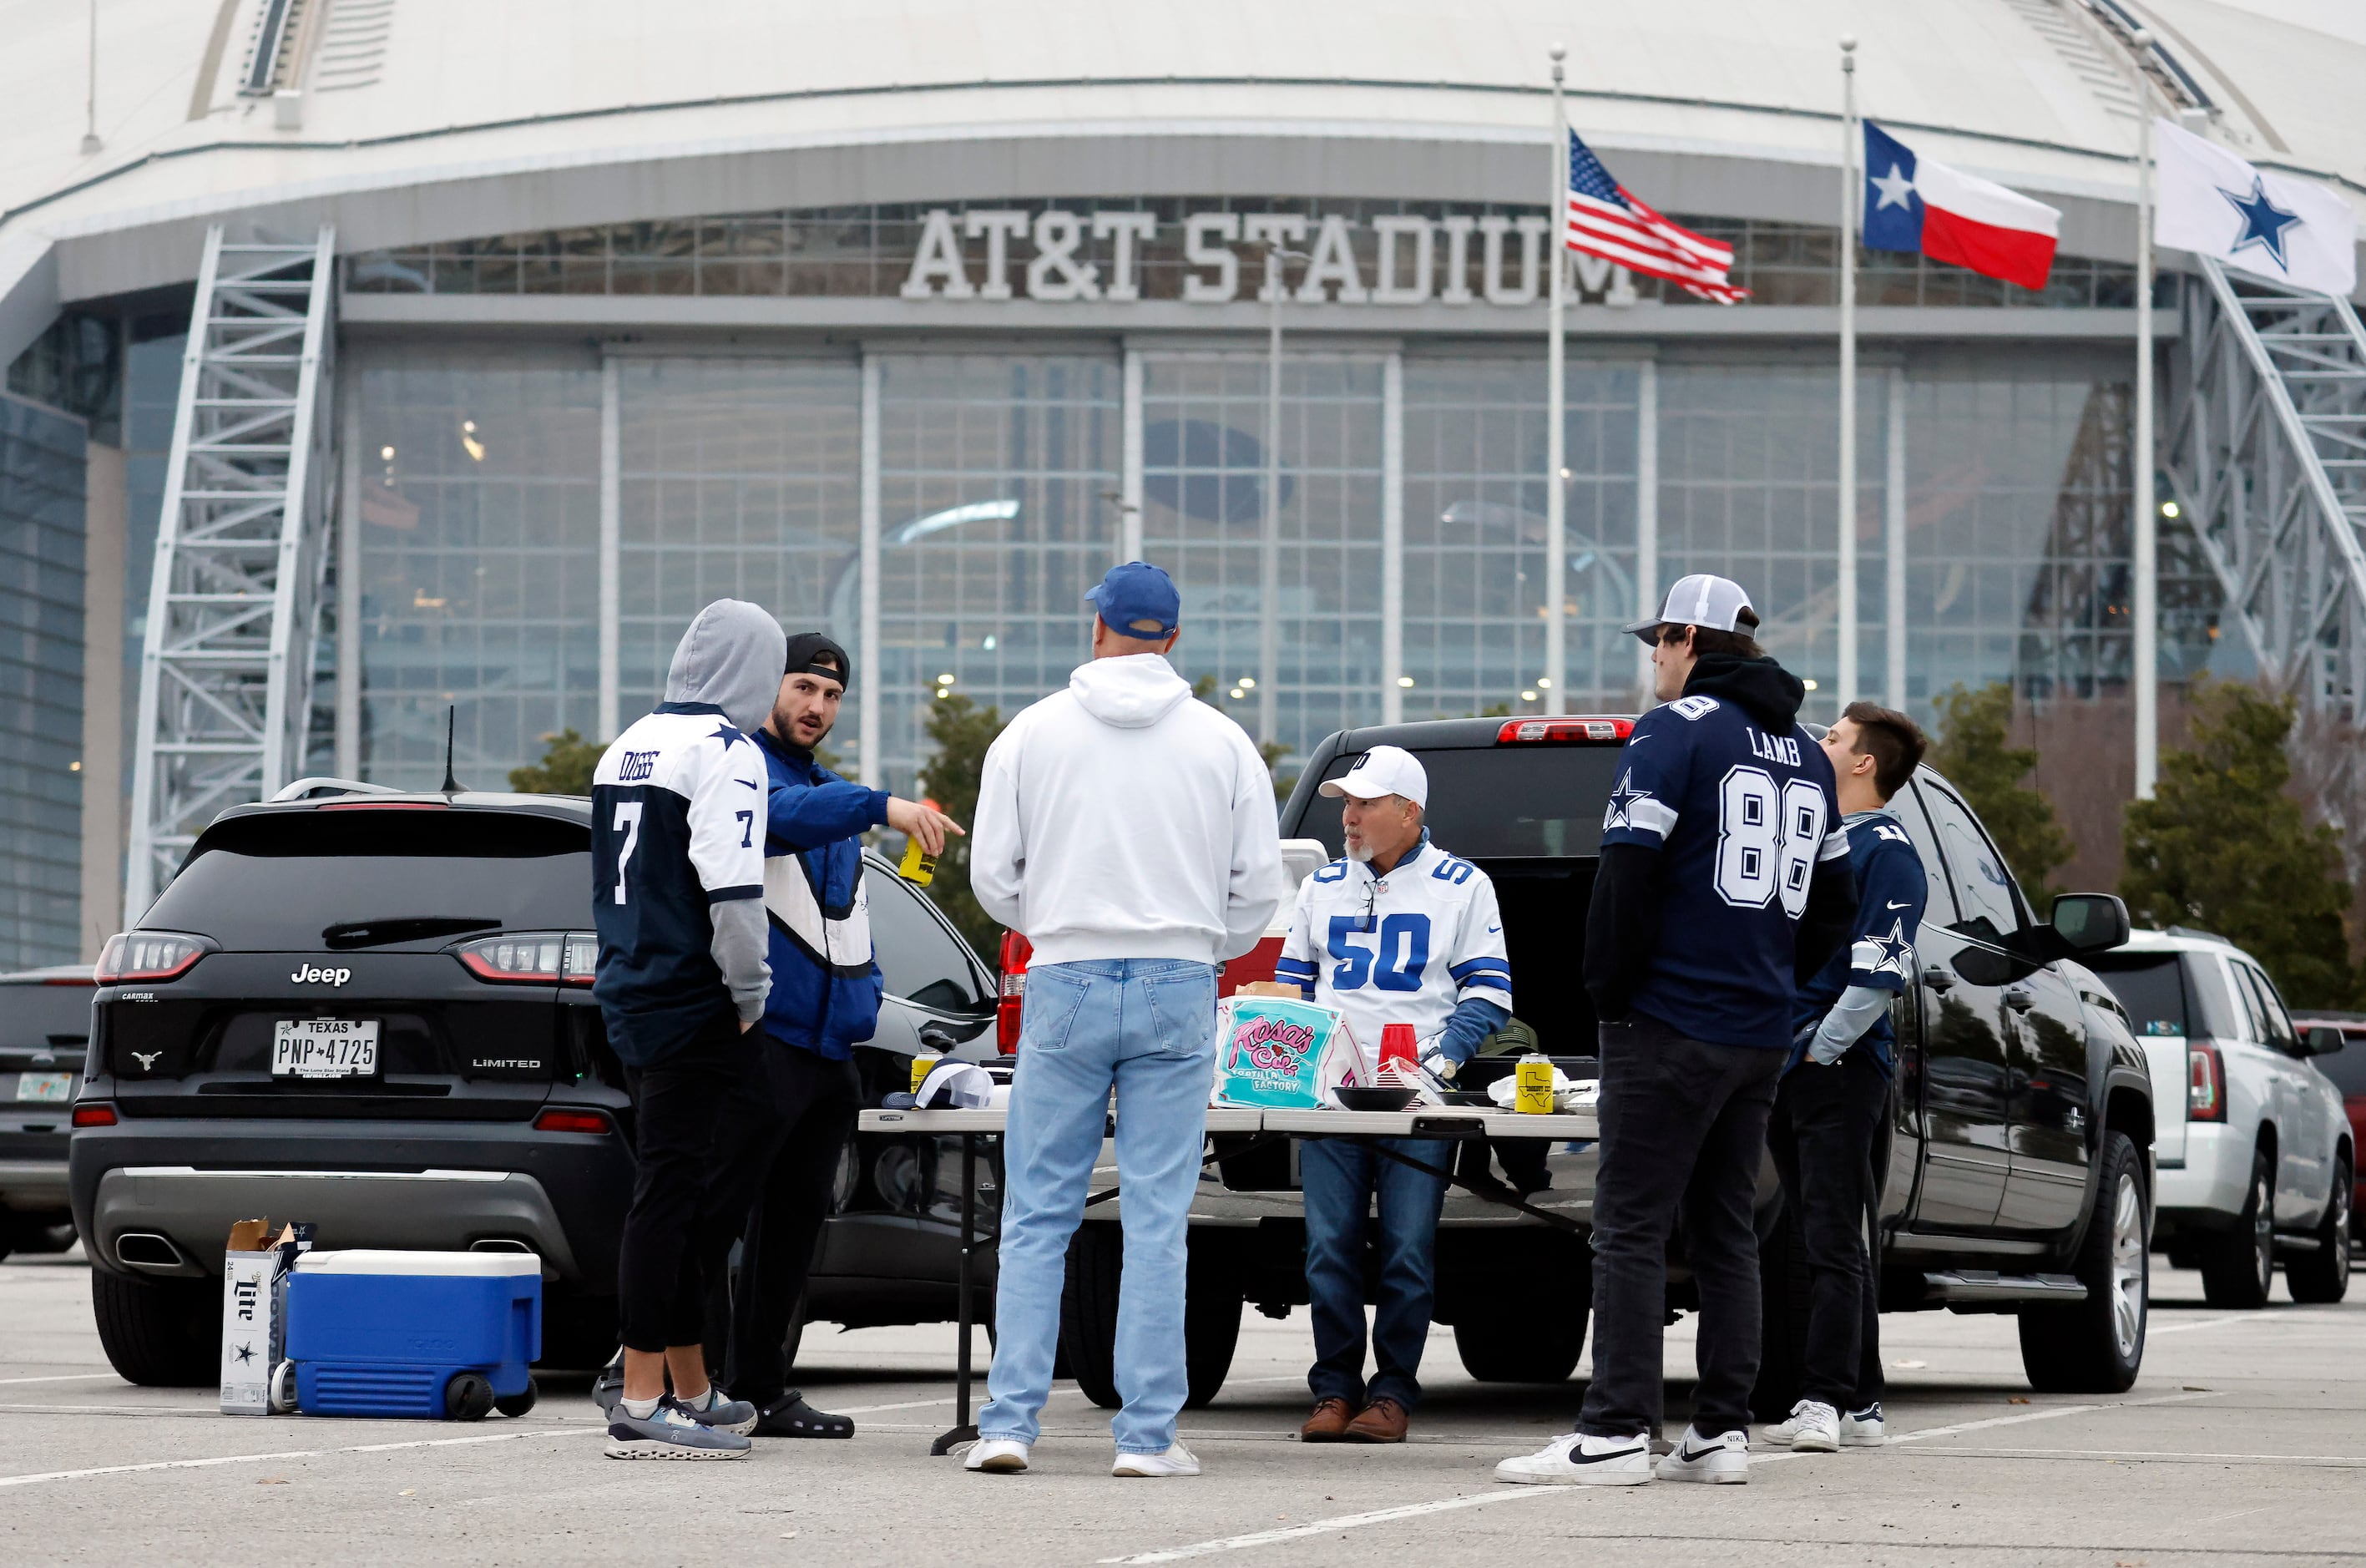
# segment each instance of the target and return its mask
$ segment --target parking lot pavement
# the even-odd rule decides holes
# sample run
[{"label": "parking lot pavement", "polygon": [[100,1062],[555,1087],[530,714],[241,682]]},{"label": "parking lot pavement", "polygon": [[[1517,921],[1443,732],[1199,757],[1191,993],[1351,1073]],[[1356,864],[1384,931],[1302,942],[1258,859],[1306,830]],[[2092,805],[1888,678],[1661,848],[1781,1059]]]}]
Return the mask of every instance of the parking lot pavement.
[{"label": "parking lot pavement", "polygon": [[[952,1416],[952,1333],[944,1327],[809,1333],[800,1379],[818,1405],[855,1414],[862,1430],[852,1442],[764,1442],[744,1464],[626,1465],[604,1461],[585,1379],[559,1382],[529,1417],[460,1424],[220,1417],[209,1392],[131,1389],[108,1371],[89,1323],[87,1275],[74,1255],[0,1264],[0,1519],[17,1560],[154,1563],[715,1562],[1038,1565],[1197,1561],[1257,1566],[1381,1561],[1560,1564],[1606,1546],[1691,1563],[2135,1564],[2358,1562],[2366,1552],[2366,1302],[2229,1314],[2203,1307],[2196,1276],[2161,1271],[2144,1379],[2126,1396],[2076,1398],[2029,1393],[2009,1318],[1924,1314],[1885,1318],[1892,1445],[1825,1457],[1761,1452],[1749,1487],[1513,1488],[1493,1483],[1488,1467],[1569,1427],[1578,1389],[1474,1384],[1460,1373],[1448,1331],[1432,1338],[1429,1394],[1403,1449],[1302,1448],[1290,1438],[1305,1407],[1306,1322],[1246,1315],[1232,1382],[1183,1427],[1207,1474],[1157,1484],[1110,1480],[1107,1419],[1068,1386],[1054,1393],[1031,1475],[975,1477],[925,1450]],[[1690,1320],[1670,1331],[1671,1375],[1687,1371]],[[1672,1433],[1689,1389],[1671,1385]]]}]

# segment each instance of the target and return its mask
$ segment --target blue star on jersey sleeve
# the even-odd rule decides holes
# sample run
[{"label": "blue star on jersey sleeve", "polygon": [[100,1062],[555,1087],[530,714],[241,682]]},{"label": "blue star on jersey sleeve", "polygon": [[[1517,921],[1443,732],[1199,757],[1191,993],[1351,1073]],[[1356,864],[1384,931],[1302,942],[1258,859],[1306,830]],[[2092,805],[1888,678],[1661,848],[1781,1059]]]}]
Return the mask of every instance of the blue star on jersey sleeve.
[{"label": "blue star on jersey sleeve", "polygon": [[1621,755],[1605,817],[1603,844],[1635,844],[1654,850],[1662,848],[1679,819],[1673,802],[1682,798],[1687,780],[1691,751],[1684,727],[1658,721],[1673,710],[1662,707],[1639,720]]},{"label": "blue star on jersey sleeve", "polygon": [[1914,966],[1912,941],[1923,915],[1927,896],[1927,880],[1923,866],[1903,828],[1886,820],[1871,824],[1876,840],[1859,865],[1859,903],[1851,945],[1849,984],[1895,992],[1903,990]]}]

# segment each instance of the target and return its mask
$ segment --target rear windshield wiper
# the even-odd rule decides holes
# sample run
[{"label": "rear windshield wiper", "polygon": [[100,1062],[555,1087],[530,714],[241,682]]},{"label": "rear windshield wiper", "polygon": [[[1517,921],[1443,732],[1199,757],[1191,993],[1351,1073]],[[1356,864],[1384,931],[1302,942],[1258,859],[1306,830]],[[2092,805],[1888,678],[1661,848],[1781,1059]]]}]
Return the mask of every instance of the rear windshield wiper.
[{"label": "rear windshield wiper", "polygon": [[323,929],[321,935],[324,945],[333,950],[348,950],[501,928],[501,920],[488,917],[408,917],[332,924]]}]

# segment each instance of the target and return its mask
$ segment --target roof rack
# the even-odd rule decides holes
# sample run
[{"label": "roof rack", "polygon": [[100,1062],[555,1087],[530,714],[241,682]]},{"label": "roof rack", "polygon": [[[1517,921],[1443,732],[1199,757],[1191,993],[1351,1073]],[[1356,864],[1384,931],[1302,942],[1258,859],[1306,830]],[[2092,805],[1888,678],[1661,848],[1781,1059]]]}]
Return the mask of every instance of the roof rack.
[{"label": "roof rack", "polygon": [[389,785],[324,776],[309,776],[294,781],[268,798],[273,803],[298,801],[328,795],[392,795],[407,793]]}]

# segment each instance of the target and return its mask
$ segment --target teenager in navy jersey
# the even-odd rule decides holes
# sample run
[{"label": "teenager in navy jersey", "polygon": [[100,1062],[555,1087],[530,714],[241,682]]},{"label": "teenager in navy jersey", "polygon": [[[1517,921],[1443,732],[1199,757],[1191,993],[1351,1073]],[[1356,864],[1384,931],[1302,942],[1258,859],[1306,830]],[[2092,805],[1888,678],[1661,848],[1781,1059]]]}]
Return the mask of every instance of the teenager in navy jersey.
[{"label": "teenager in navy jersey", "polygon": [[[1617,764],[1586,930],[1584,979],[1602,1025],[1599,1165],[1594,1203],[1594,1372],[1576,1431],[1497,1468],[1498,1479],[1529,1484],[1747,1480],[1749,1400],[1760,1357],[1760,1301],[1752,1201],[1775,1085],[1791,1046],[1796,976],[1815,973],[1845,935],[1855,905],[1831,762],[1796,716],[1805,688],[1752,639],[1758,619],[1739,584],[1704,573],[1675,583],[1660,615],[1628,627],[1651,645],[1659,706],[1638,721]],[[1697,1391],[1692,1426],[1655,1468],[1648,1440],[1661,1409],[1666,1249],[1680,1207],[1700,1300]]]}]

